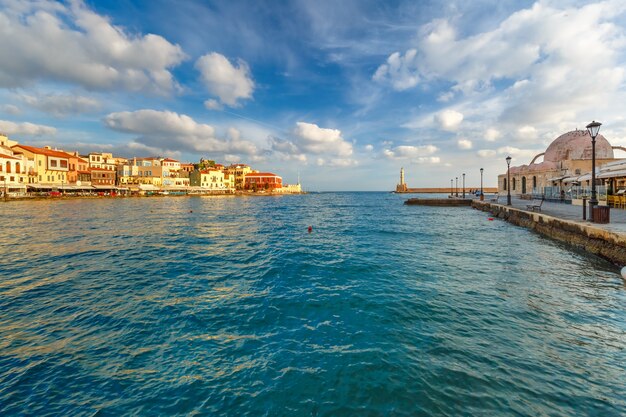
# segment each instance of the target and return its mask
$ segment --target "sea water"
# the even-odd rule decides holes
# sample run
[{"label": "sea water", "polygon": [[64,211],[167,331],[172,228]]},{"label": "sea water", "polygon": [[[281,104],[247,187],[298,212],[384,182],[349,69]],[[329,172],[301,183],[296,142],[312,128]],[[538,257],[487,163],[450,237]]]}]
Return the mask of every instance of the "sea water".
[{"label": "sea water", "polygon": [[3,226],[0,241],[0,415],[118,416],[125,415],[290,416],[545,415],[626,415],[626,287],[618,268],[598,258],[471,209],[405,206],[403,196],[386,193],[322,193],[295,196],[118,198],[11,202],[0,204]]}]

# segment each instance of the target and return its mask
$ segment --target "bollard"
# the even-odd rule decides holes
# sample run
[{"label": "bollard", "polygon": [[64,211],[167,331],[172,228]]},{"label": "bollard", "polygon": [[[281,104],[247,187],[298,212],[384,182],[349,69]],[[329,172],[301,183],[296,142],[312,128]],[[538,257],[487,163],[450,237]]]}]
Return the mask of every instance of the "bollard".
[{"label": "bollard", "polygon": [[582,201],[582,207],[583,211],[582,218],[584,220],[586,220],[586,198],[583,198]]}]

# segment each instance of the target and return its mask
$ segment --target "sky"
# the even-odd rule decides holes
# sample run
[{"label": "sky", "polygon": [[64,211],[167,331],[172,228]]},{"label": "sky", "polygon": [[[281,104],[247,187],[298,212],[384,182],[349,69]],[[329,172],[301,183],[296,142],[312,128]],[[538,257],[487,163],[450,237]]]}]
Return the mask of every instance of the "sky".
[{"label": "sky", "polygon": [[449,187],[451,179],[466,175],[466,187],[480,186],[480,168],[484,168],[484,186],[496,186],[497,175],[506,171],[505,157],[512,156],[512,165],[526,164],[561,134],[597,120],[603,123],[601,132],[612,145],[626,146],[626,1],[573,1],[475,0],[443,1],[319,0],[193,1],[140,0],[88,1],[0,0],[0,131],[21,143],[82,152],[113,152],[116,157],[164,156],[192,163],[204,158],[223,163],[247,163],[256,169],[280,174],[286,184],[300,181],[305,191],[364,190],[394,190],[403,166],[409,187]]}]

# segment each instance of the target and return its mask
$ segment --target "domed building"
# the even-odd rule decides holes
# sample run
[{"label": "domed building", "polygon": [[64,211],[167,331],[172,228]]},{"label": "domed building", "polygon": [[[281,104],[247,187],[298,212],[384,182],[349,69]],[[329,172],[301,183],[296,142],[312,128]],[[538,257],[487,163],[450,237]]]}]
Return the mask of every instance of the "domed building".
[{"label": "domed building", "polygon": [[[536,155],[528,165],[510,166],[511,195],[544,194],[546,187],[556,187],[562,190],[571,185],[580,185],[584,182],[590,183],[590,178],[586,178],[585,174],[590,177],[592,165],[592,143],[590,133],[586,130],[573,130],[558,137],[549,145],[545,152]],[[609,162],[615,161],[614,149],[626,150],[624,148],[612,146],[605,137],[600,134],[596,138],[596,169]],[[507,193],[507,172],[498,176],[498,191],[501,195]],[[542,162],[536,163],[536,161],[543,156]]]}]

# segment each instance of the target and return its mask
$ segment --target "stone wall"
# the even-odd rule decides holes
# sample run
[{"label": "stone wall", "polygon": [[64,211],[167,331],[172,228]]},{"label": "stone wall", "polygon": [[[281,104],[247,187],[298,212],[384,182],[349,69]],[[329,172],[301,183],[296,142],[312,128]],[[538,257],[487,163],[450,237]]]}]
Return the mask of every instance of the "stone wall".
[{"label": "stone wall", "polygon": [[626,266],[626,236],[605,230],[590,224],[584,224],[572,221],[560,219],[540,213],[525,211],[502,205],[477,201],[472,201],[472,207],[476,209],[489,212],[496,217],[503,219],[513,224],[531,229],[541,234],[559,241],[567,243],[604,258],[619,266]]}]

